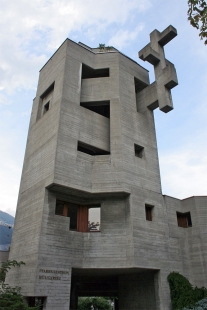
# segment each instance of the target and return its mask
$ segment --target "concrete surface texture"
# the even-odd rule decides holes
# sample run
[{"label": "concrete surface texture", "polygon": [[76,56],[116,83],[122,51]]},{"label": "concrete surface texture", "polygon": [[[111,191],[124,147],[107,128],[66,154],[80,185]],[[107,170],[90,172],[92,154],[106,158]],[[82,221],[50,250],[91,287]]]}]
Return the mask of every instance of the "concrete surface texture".
[{"label": "concrete surface texture", "polygon": [[[176,34],[176,29],[170,26],[161,33],[156,30],[150,34],[150,43],[138,53],[142,59],[154,64],[156,81],[150,85],[148,71],[114,48],[107,50],[93,49],[81,43],[77,44],[68,39],[59,48],[40,71],[37,93],[33,104],[22,176],[12,243],[9,258],[24,261],[27,265],[11,270],[7,278],[7,283],[20,286],[30,305],[35,304],[34,297],[41,299],[44,303],[43,309],[77,309],[77,296],[117,296],[116,309],[165,310],[171,309],[169,288],[166,276],[172,271],[177,271],[187,277],[196,286],[207,286],[207,243],[206,239],[207,197],[193,197],[183,200],[162,195],[153,111],[157,106],[165,113],[172,109],[170,89],[178,84],[174,65],[165,59],[163,46],[169,42]],[[89,210],[100,210],[99,226],[93,226],[93,230],[87,227]]]}]

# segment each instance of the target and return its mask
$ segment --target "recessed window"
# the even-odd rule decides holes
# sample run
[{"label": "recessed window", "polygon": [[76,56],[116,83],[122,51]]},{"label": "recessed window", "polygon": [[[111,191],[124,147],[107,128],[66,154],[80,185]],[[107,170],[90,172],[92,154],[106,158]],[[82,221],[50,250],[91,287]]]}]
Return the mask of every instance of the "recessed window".
[{"label": "recessed window", "polygon": [[97,78],[105,77],[109,77],[109,68],[95,69],[92,68],[84,64],[82,64],[82,79]]},{"label": "recessed window", "polygon": [[107,151],[106,151],[90,145],[83,143],[79,141],[78,140],[77,150],[81,152],[85,153],[92,156],[103,155],[107,155],[111,153]]},{"label": "recessed window", "polygon": [[105,117],[110,118],[110,101],[96,101],[94,102],[81,102],[80,105],[92,111]]},{"label": "recessed window", "polygon": [[100,231],[100,206],[92,206],[88,208],[88,230],[92,232],[95,231]]},{"label": "recessed window", "polygon": [[45,114],[49,109],[50,101],[49,101],[44,105],[43,114]]},{"label": "recessed window", "polygon": [[152,221],[152,211],[154,206],[146,204],[145,207],[146,220],[148,221]]},{"label": "recessed window", "polygon": [[27,297],[28,305],[30,307],[38,307],[39,310],[42,310],[45,302],[46,301],[46,297]]},{"label": "recessed window", "polygon": [[100,231],[100,206],[89,206],[73,204],[68,202],[57,200],[56,203],[55,215],[65,216],[70,218],[70,230],[75,230],[81,232],[87,232]]},{"label": "recessed window", "polygon": [[55,82],[53,82],[44,92],[40,97],[39,102],[38,112],[37,116],[37,120],[43,116],[51,107],[53,98],[54,88]]},{"label": "recessed window", "polygon": [[177,212],[177,222],[179,227],[188,228],[188,227],[192,227],[192,223],[191,216],[190,212],[183,213],[179,212]]},{"label": "recessed window", "polygon": [[134,149],[136,158],[137,157],[142,158],[144,153],[144,147],[140,146],[141,145],[134,144]]},{"label": "recessed window", "polygon": [[136,78],[134,78],[135,90],[136,93],[140,92],[142,90],[148,86],[147,84]]}]

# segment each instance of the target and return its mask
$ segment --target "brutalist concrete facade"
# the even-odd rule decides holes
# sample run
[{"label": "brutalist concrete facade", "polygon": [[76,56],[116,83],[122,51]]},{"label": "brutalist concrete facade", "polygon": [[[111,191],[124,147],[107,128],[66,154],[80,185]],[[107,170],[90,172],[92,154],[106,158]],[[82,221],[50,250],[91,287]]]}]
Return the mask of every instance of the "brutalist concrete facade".
[{"label": "brutalist concrete facade", "polygon": [[[77,309],[77,296],[117,296],[116,309],[166,310],[171,308],[167,275],[172,271],[178,271],[189,278],[194,285],[207,287],[207,240],[206,235],[207,197],[193,197],[183,200],[162,195],[153,112],[157,106],[166,113],[172,109],[170,89],[178,84],[174,65],[165,59],[163,47],[176,35],[176,30],[170,25],[162,34],[156,30],[150,34],[151,43],[138,53],[142,59],[151,62],[155,68],[156,81],[150,85],[148,71],[115,49],[93,49],[81,44],[77,44],[67,39],[40,71],[37,93],[33,105],[19,195],[15,225],[9,259],[23,260],[26,264],[20,268],[13,268],[6,279],[10,284],[21,286],[23,295],[30,297],[44,297],[44,309]],[[72,217],[57,215],[57,204],[58,200],[85,210],[90,206],[101,206],[101,229],[97,232],[84,232],[79,229],[70,230]]]}]

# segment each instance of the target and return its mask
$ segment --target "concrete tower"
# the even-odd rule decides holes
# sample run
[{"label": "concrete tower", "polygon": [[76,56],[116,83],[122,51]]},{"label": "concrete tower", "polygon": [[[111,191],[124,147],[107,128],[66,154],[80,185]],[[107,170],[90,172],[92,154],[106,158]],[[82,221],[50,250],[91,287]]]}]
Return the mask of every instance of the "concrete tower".
[{"label": "concrete tower", "polygon": [[[193,274],[187,250],[181,248],[187,237],[183,235],[183,224],[178,226],[179,217],[176,212],[180,214],[180,223],[187,223],[186,227],[190,226],[189,205],[183,207],[182,201],[162,195],[153,112],[158,106],[162,112],[169,112],[172,108],[170,89],[178,84],[174,65],[165,59],[163,46],[176,36],[176,29],[170,26],[161,33],[156,30],[151,33],[150,42],[139,54],[140,58],[154,64],[156,81],[152,84],[149,83],[148,71],[134,61],[113,48],[95,49],[67,39],[54,54],[40,71],[37,93],[33,105],[19,195],[10,259],[23,260],[27,265],[12,270],[7,278],[8,283],[22,287],[22,292],[28,299],[29,304],[33,305],[38,298],[44,302],[44,310],[56,309],[60,310],[77,309],[77,296],[110,296],[119,297],[115,309],[148,309],[170,309],[170,301],[167,277],[170,271],[179,271],[196,282],[197,276]],[[203,278],[198,283],[205,284]]]}]

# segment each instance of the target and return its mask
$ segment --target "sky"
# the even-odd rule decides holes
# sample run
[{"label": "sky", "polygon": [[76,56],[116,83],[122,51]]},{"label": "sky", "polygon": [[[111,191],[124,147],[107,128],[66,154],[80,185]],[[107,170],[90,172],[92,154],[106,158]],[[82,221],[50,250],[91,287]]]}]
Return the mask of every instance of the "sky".
[{"label": "sky", "polygon": [[207,47],[199,38],[199,32],[188,23],[187,16],[187,0],[93,0],[7,0],[0,0],[0,113],[1,117],[0,126],[0,209],[14,216],[16,207],[32,104],[33,99],[36,95],[39,71],[46,62],[65,39],[69,38],[76,42],[82,42],[91,47],[97,47],[101,43],[114,47],[133,59],[150,71],[150,82],[154,82],[154,73],[153,66],[138,59],[138,53],[149,41],[149,35],[155,28],[161,32],[171,24],[177,29],[179,35],[165,46],[165,54],[167,59],[175,65],[178,77],[179,85],[172,90],[174,110],[166,114],[158,109],[154,111],[156,128],[162,187],[163,194],[182,199],[190,196],[207,195],[207,94]]}]

